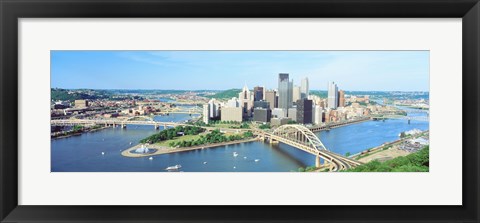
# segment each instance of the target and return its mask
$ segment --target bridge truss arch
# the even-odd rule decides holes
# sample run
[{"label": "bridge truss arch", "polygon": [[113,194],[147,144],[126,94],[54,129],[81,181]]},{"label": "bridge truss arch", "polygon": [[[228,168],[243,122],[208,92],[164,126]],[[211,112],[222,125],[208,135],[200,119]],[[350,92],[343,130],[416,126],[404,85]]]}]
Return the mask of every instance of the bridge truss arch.
[{"label": "bridge truss arch", "polygon": [[283,125],[275,129],[272,134],[276,136],[277,136],[289,139],[301,144],[312,147],[313,148],[317,151],[328,151],[328,150],[321,141],[311,130],[306,127],[302,125],[290,124],[286,125]]}]

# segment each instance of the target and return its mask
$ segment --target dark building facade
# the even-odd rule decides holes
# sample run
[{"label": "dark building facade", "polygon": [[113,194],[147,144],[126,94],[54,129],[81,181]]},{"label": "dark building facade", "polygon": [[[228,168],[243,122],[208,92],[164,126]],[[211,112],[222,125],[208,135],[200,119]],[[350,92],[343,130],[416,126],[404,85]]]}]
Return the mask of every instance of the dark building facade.
[{"label": "dark building facade", "polygon": [[296,101],[297,107],[297,114],[296,119],[297,123],[306,124],[311,124],[312,122],[312,100],[304,99],[300,99]]},{"label": "dark building facade", "polygon": [[271,110],[268,108],[254,108],[254,121],[259,122],[270,122],[271,118]]},{"label": "dark building facade", "polygon": [[254,101],[258,101],[263,100],[264,96],[263,94],[264,90],[264,88],[262,87],[256,86],[258,87],[254,87]]},{"label": "dark building facade", "polygon": [[270,107],[270,103],[266,101],[262,101],[264,100],[260,101],[254,101],[254,108],[268,108]]}]

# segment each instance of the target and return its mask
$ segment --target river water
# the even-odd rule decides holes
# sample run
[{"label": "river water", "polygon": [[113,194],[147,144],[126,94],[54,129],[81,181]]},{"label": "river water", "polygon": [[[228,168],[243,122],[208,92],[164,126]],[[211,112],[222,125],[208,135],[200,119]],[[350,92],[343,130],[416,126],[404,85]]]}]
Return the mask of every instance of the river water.
[{"label": "river water", "polygon": [[[127,129],[113,128],[87,133],[77,136],[51,140],[51,172],[163,172],[166,167],[179,164],[183,167],[179,171],[192,172],[284,172],[295,171],[300,167],[312,166],[316,163],[314,156],[284,144],[272,145],[261,142],[253,142],[192,151],[154,156],[152,160],[146,158],[133,158],[123,157],[120,152],[136,144],[139,140],[156,132],[152,126],[138,126],[130,125]],[[413,129],[427,130],[429,126],[428,122],[412,121],[409,125],[406,120],[387,120],[383,121],[370,121],[346,126],[316,133],[327,148],[331,151],[344,155],[348,152],[352,154],[398,139],[401,132]],[[187,114],[173,114],[169,116],[157,116],[153,119],[159,121],[183,121],[192,118]],[[427,114],[409,114],[410,116],[425,115]],[[240,155],[233,157],[234,151]]]}]

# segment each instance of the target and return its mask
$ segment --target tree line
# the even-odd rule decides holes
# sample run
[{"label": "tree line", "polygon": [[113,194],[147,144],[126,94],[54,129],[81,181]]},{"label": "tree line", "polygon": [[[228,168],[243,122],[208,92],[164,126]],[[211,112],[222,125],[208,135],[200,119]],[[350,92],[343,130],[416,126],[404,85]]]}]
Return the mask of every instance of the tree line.
[{"label": "tree line", "polygon": [[155,143],[175,138],[181,132],[185,135],[197,135],[205,131],[205,129],[200,127],[194,126],[176,126],[175,128],[171,128],[163,130],[158,133],[152,135],[141,140],[140,139],[140,143]]},{"label": "tree line", "polygon": [[242,134],[235,134],[227,136],[223,133],[217,129],[205,135],[201,135],[200,138],[196,139],[189,140],[173,141],[169,143],[170,148],[171,147],[186,147],[203,145],[216,143],[229,142],[253,137],[253,133],[249,131]]},{"label": "tree line", "polygon": [[406,156],[399,157],[383,162],[379,162],[378,160],[374,160],[362,165],[352,169],[346,170],[346,172],[429,172],[429,146],[427,146],[417,152],[410,154]]}]

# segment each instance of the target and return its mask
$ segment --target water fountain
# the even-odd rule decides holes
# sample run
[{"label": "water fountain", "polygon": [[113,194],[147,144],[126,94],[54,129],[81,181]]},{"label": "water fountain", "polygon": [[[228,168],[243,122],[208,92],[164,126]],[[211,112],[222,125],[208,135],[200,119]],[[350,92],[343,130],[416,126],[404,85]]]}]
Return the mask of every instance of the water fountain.
[{"label": "water fountain", "polygon": [[145,154],[150,152],[149,149],[142,144],[141,147],[136,149],[135,152],[136,153],[141,153]]}]

